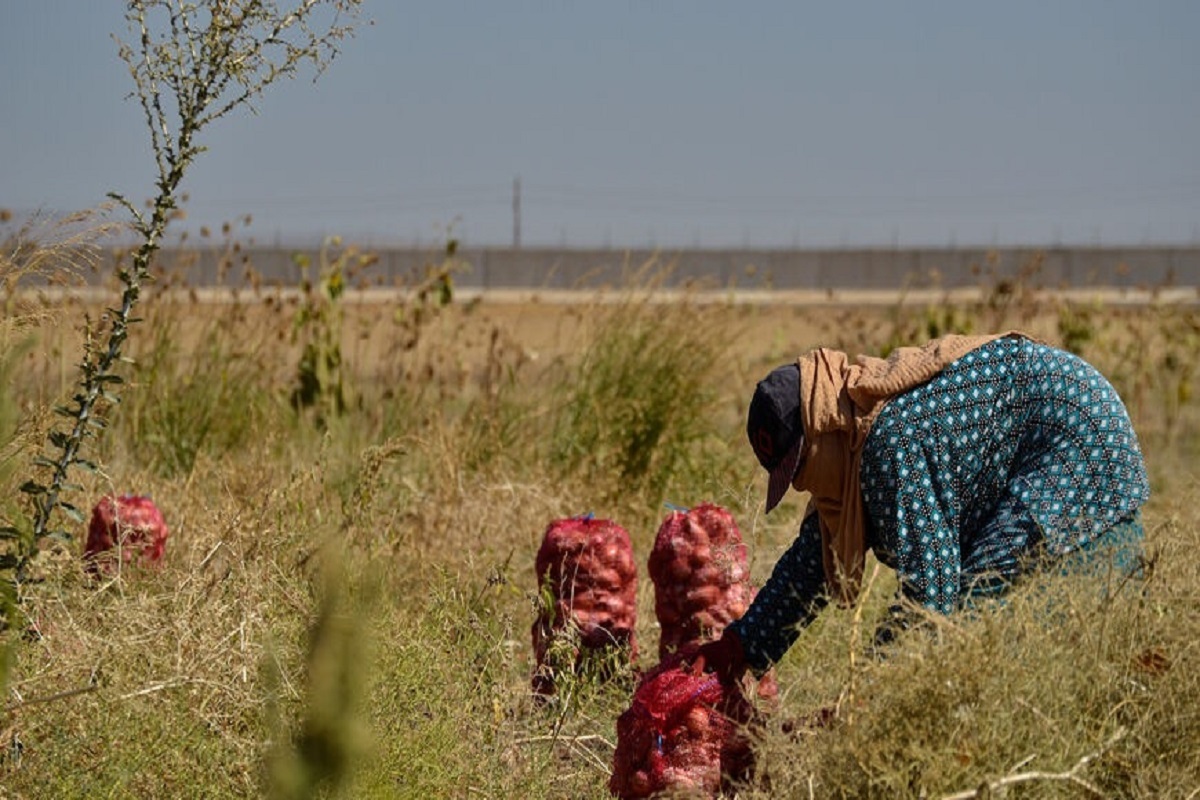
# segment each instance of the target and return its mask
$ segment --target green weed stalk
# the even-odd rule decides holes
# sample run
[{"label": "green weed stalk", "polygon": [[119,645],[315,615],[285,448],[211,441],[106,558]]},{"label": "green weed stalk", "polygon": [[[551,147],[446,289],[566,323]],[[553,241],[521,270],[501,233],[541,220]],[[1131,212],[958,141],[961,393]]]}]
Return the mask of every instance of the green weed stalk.
[{"label": "green weed stalk", "polygon": [[130,213],[139,241],[129,267],[117,270],[123,288],[120,306],[108,309],[100,330],[87,329],[77,388],[69,404],[53,409],[68,425],[49,431],[46,450],[34,458],[34,465],[45,478],[30,478],[20,487],[33,506],[32,525],[26,532],[13,525],[0,529],[0,537],[16,541],[16,547],[0,556],[0,569],[13,571],[12,592],[17,598],[29,565],[44,537],[70,538],[65,528],[51,528],[60,511],[78,524],[84,513],[63,496],[82,487],[69,481],[73,469],[96,470],[96,464],[84,456],[84,442],[105,429],[104,406],[119,401],[113,390],[124,382],[118,369],[144,283],[151,281],[150,265],[176,208],[179,188],[191,164],[206,149],[197,138],[211,123],[252,102],[279,79],[292,77],[309,64],[320,74],[338,53],[340,44],[354,29],[342,19],[355,20],[361,0],[304,0],[293,6],[262,0],[241,0],[212,7],[178,0],[130,0],[125,16],[133,43],[118,40],[119,54],[128,67],[150,134],[157,170],[156,191],[148,217],[122,194],[109,195]]}]

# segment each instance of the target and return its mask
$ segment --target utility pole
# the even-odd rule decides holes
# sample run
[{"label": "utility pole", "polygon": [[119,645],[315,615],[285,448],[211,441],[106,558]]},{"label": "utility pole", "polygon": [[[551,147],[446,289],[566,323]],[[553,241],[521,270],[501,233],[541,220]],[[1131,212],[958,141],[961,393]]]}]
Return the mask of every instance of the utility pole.
[{"label": "utility pole", "polygon": [[513,181],[512,207],[513,213],[513,241],[512,245],[514,249],[519,249],[521,245],[521,183],[519,174]]}]

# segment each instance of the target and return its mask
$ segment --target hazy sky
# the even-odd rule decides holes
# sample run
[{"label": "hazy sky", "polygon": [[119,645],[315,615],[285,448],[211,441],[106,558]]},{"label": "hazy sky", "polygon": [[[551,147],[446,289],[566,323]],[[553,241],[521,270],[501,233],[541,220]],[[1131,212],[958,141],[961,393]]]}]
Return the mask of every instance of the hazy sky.
[{"label": "hazy sky", "polygon": [[[734,246],[1200,242],[1200,1],[874,2],[467,2],[374,0],[364,12],[372,19],[316,85],[305,79],[276,87],[258,104],[258,115],[241,114],[216,123],[188,180],[190,227],[252,213],[252,235],[261,242],[341,234],[365,243],[436,242],[450,225],[470,245],[511,243],[513,178],[521,177],[522,241],[529,245]],[[124,32],[123,3],[97,0],[0,0],[0,209],[71,210],[95,205],[112,189],[143,199],[151,194],[152,157],[143,119],[111,35]]]}]

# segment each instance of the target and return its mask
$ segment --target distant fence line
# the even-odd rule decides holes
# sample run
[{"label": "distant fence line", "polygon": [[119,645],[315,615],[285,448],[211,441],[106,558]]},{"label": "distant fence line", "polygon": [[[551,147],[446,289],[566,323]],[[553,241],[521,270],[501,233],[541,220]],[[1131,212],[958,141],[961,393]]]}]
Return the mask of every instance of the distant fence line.
[{"label": "distant fence line", "polygon": [[[1116,287],[1123,288],[1200,287],[1200,247],[1058,247],[1050,248],[969,248],[776,250],[729,249],[623,250],[544,248],[463,248],[455,257],[465,266],[454,276],[457,286],[474,289],[583,289],[621,285],[647,264],[670,267],[664,285],[677,287],[697,282],[716,288],[808,290],[952,289],[974,287],[1018,276],[1045,287]],[[300,253],[310,258],[314,275],[320,254],[312,249],[250,246],[235,251],[163,249],[157,262],[191,286],[246,286],[252,274],[265,285],[295,286],[302,276],[294,257]],[[372,285],[387,286],[410,284],[443,259],[440,253],[425,249],[371,248],[377,259],[361,276]]]}]

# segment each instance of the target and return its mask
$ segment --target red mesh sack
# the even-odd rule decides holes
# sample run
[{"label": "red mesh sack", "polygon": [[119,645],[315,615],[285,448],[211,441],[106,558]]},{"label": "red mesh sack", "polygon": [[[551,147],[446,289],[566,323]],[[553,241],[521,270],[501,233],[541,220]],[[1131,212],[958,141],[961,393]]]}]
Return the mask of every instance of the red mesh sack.
[{"label": "red mesh sack", "polygon": [[655,588],[655,612],[661,627],[659,650],[660,659],[685,647],[718,637],[727,625],[744,614],[754,595],[748,579],[746,548],[735,520],[727,510],[712,504],[702,504],[687,511],[673,511],[660,525],[648,563],[649,573]]},{"label": "red mesh sack", "polygon": [[747,777],[753,765],[753,755],[745,726],[755,720],[755,708],[738,686],[726,686],[712,674],[695,675],[682,655],[673,655],[642,677],[629,708],[617,719],[617,741],[608,791],[620,798],[647,798],[661,792],[714,797],[732,782]]},{"label": "red mesh sack", "polygon": [[[660,525],[648,563],[649,572],[655,588],[655,612],[661,628],[659,656],[666,659],[671,653],[688,651],[695,646],[719,637],[727,625],[744,615],[757,591],[750,583],[746,548],[735,520],[725,508],[706,503],[685,511],[673,511]],[[778,686],[773,672],[767,672],[754,688],[758,698],[772,699],[778,696]]]},{"label": "red mesh sack", "polygon": [[619,648],[629,663],[636,659],[636,613],[637,571],[630,539],[626,530],[612,521],[585,516],[556,520],[547,527],[535,563],[542,601],[531,631],[536,664],[532,682],[535,693],[553,694],[555,673],[563,669],[577,669],[589,658]]},{"label": "red mesh sack", "polygon": [[83,553],[89,570],[109,569],[116,564],[116,550],[120,553],[121,563],[130,564],[136,561],[145,564],[157,563],[162,559],[169,532],[162,513],[148,496],[124,495],[102,497],[93,509]]}]

